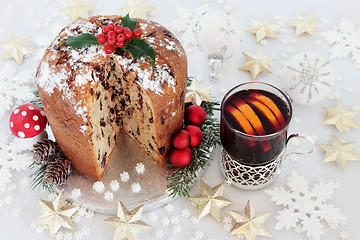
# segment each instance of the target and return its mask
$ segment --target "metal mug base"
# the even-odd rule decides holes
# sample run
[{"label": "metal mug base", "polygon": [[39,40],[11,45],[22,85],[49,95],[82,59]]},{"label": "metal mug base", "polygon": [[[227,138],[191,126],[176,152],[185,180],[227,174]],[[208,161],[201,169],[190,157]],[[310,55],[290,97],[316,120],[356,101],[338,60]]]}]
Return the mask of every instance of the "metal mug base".
[{"label": "metal mug base", "polygon": [[286,149],[284,149],[280,155],[274,160],[264,165],[258,166],[251,166],[240,163],[231,156],[222,148],[221,152],[220,165],[223,174],[226,179],[226,181],[239,188],[247,190],[256,190],[261,189],[269,185],[274,181],[276,176],[280,173],[282,161],[285,157]]}]

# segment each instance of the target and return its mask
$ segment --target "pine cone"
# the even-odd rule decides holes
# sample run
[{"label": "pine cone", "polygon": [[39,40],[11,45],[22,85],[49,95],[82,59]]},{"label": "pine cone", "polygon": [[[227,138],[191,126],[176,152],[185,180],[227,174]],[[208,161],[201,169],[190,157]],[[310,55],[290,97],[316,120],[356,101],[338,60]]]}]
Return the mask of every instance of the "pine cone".
[{"label": "pine cone", "polygon": [[45,173],[45,178],[46,182],[52,185],[57,186],[61,185],[65,183],[69,177],[71,173],[71,162],[67,159],[60,158],[56,158],[50,163],[46,166]]},{"label": "pine cone", "polygon": [[49,164],[57,155],[60,150],[57,143],[49,139],[45,139],[45,140],[37,142],[37,143],[33,145],[33,149],[32,151],[33,157],[36,163],[41,164]]}]

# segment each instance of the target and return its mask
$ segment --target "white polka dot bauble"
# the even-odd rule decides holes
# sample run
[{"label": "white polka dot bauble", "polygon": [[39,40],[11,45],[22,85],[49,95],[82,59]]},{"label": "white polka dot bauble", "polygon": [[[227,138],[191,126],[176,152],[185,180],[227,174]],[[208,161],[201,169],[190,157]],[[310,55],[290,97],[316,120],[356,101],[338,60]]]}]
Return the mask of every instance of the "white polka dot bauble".
[{"label": "white polka dot bauble", "polygon": [[29,103],[20,106],[15,109],[12,113],[9,119],[9,126],[12,133],[16,136],[20,138],[31,138],[36,136],[40,134],[45,128],[47,123],[47,119],[44,112],[41,108]]},{"label": "white polka dot bauble", "polygon": [[281,74],[282,87],[284,90],[294,102],[301,104],[308,105],[314,104],[319,102],[326,98],[331,92],[335,80],[335,76],[333,68],[330,63],[329,60],[316,53],[308,52],[297,54],[286,62]]}]

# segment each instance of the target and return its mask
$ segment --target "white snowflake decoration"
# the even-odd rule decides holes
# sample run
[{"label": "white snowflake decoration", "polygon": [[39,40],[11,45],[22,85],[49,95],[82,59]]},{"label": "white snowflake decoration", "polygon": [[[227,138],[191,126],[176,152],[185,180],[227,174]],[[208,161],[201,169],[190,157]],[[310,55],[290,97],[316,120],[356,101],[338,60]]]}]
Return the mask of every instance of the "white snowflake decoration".
[{"label": "white snowflake decoration", "polygon": [[325,39],[332,47],[330,51],[331,53],[331,58],[343,58],[351,54],[356,63],[359,64],[360,62],[360,28],[356,28],[354,24],[350,21],[342,17],[337,26],[333,26],[332,29],[326,32],[322,32],[321,34]]},{"label": "white snowflake decoration", "polygon": [[21,171],[22,170],[26,170],[32,161],[32,157],[28,154],[23,152],[18,145],[14,144],[14,142],[9,143],[8,137],[4,132],[0,132],[0,170],[0,191],[6,191],[7,185],[11,183],[12,173],[11,175],[11,170]]},{"label": "white snowflake decoration", "polygon": [[339,209],[326,202],[331,199],[335,189],[339,188],[338,184],[331,180],[320,179],[314,186],[312,190],[309,189],[308,184],[304,177],[293,171],[292,176],[288,178],[287,186],[291,189],[287,190],[283,188],[276,188],[264,191],[271,196],[271,201],[274,201],[278,205],[284,205],[284,210],[279,211],[276,217],[277,221],[276,228],[278,230],[284,228],[289,229],[294,228],[297,233],[306,232],[308,239],[315,240],[320,240],[320,235],[324,234],[323,225],[320,220],[325,220],[330,227],[334,229],[341,225],[345,224],[346,220],[345,216],[339,212]]},{"label": "white snowflake decoration", "polygon": [[3,117],[6,110],[12,110],[13,107],[24,103],[30,100],[33,96],[33,91],[35,88],[35,71],[28,71],[22,70],[20,71],[12,64],[8,62],[0,69],[0,85],[1,83],[0,92],[0,103],[1,101],[0,110],[0,119]]},{"label": "white snowflake decoration", "polygon": [[181,6],[177,6],[177,16],[176,20],[171,21],[169,27],[172,31],[178,32],[182,33],[182,42],[185,48],[189,47],[194,44],[196,44],[196,39],[197,25],[201,16],[210,10],[209,6],[206,4],[202,5],[198,7],[193,9]]}]

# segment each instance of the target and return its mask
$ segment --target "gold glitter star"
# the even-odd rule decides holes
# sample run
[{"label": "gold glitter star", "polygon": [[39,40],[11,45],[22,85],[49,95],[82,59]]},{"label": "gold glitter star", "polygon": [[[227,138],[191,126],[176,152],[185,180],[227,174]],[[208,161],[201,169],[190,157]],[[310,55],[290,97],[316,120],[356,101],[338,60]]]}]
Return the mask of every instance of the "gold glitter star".
[{"label": "gold glitter star", "polygon": [[350,142],[344,143],[339,140],[334,134],[332,138],[331,144],[318,144],[321,149],[322,149],[326,152],[322,162],[336,162],[344,171],[346,166],[348,160],[360,160],[360,158],[351,152],[354,147],[355,143],[356,142]]},{"label": "gold glitter star", "polygon": [[197,76],[194,76],[190,86],[188,87],[187,88],[186,94],[185,97],[185,103],[190,102],[196,105],[201,105],[202,101],[214,102],[214,101],[209,95],[210,90],[212,87],[212,85],[209,85],[204,87],[200,87],[199,83],[196,77]]},{"label": "gold glitter star", "polygon": [[86,0],[68,0],[68,6],[64,9],[61,11],[65,14],[66,14],[70,15],[71,19],[71,22],[73,22],[77,20],[79,18],[88,18],[89,16],[89,11],[90,11],[95,8],[96,8],[96,5],[87,5]]},{"label": "gold glitter star", "polygon": [[195,195],[188,198],[188,200],[189,200],[197,205],[198,205],[198,213],[197,218],[199,219],[206,215],[210,213],[214,218],[221,222],[221,208],[223,208],[227,206],[232,204],[232,202],[222,196],[223,192],[223,188],[224,183],[222,183],[212,188],[205,183],[201,180],[200,181],[201,190],[200,194]]},{"label": "gold glitter star", "polygon": [[350,110],[345,109],[344,104],[343,106],[342,102],[338,102],[334,109],[321,106],[328,115],[328,117],[321,123],[324,124],[334,124],[340,132],[340,134],[344,132],[346,128],[351,127],[358,128],[360,127],[354,120],[355,116],[360,113],[360,111]]},{"label": "gold glitter star", "polygon": [[23,58],[27,56],[34,51],[29,47],[28,48],[28,43],[32,37],[28,36],[26,37],[20,38],[14,33],[12,33],[11,38],[9,42],[0,42],[0,46],[4,47],[5,52],[2,58],[2,60],[9,58],[14,58],[18,64],[22,64]]},{"label": "gold glitter star", "polygon": [[251,19],[253,27],[247,30],[247,32],[255,34],[257,42],[259,42],[266,37],[270,37],[271,38],[276,39],[275,33],[279,30],[280,26],[279,24],[273,24],[271,20],[271,16],[270,15],[263,20],[264,21],[260,21],[258,20],[253,18]]},{"label": "gold glitter star", "polygon": [[62,227],[72,230],[74,230],[74,225],[70,217],[80,208],[78,206],[68,205],[64,197],[63,189],[53,202],[45,201],[43,200],[39,200],[41,207],[43,211],[42,215],[36,220],[39,224],[43,225],[47,225],[49,229],[51,237],[54,237],[58,230]]},{"label": "gold glitter star", "polygon": [[261,48],[254,54],[250,54],[243,52],[243,54],[246,60],[245,64],[244,64],[238,69],[243,70],[250,71],[252,79],[255,79],[257,75],[261,72],[267,72],[271,74],[272,73],[270,70],[269,64],[276,58],[274,57],[269,57],[264,55],[264,53],[263,48]]},{"label": "gold glitter star", "polygon": [[130,211],[124,206],[122,202],[119,202],[118,207],[118,211],[117,216],[112,217],[105,220],[106,223],[115,229],[115,231],[113,240],[119,240],[125,238],[129,240],[134,240],[138,239],[139,233],[143,231],[147,230],[152,227],[141,220],[142,210],[144,206],[142,205],[134,210]]},{"label": "gold glitter star", "polygon": [[264,225],[264,223],[270,214],[269,212],[256,214],[254,207],[250,203],[250,201],[248,201],[243,213],[236,211],[229,211],[230,215],[234,218],[236,222],[230,232],[230,234],[234,234],[243,237],[247,240],[254,240],[258,236],[266,236],[271,237],[272,235],[267,230]]},{"label": "gold glitter star", "polygon": [[120,10],[129,13],[130,17],[135,18],[146,18],[147,13],[152,10],[156,8],[155,7],[149,6],[146,5],[146,1],[144,0],[128,0],[128,6],[123,8],[118,9]]},{"label": "gold glitter star", "polygon": [[293,21],[289,22],[289,25],[293,26],[297,29],[296,30],[295,34],[296,36],[303,33],[308,33],[313,36],[315,35],[315,29],[320,26],[324,24],[323,23],[316,20],[316,18],[315,14],[312,14],[308,16],[305,16],[299,13],[297,13],[297,15],[295,19]]}]

